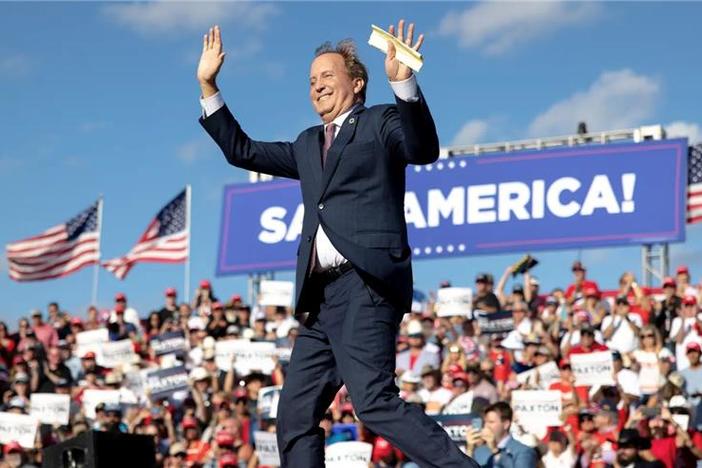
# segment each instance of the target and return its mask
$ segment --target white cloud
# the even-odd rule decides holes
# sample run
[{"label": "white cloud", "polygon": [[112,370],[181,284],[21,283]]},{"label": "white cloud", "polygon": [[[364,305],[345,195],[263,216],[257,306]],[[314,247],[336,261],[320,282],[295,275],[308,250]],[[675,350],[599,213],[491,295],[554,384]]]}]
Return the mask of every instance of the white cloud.
[{"label": "white cloud", "polygon": [[474,119],[465,123],[455,136],[452,143],[453,146],[465,146],[483,142],[488,130],[488,124],[486,120]]},{"label": "white cloud", "polygon": [[551,136],[575,133],[579,121],[586,121],[589,131],[611,130],[635,126],[645,123],[646,119],[651,118],[660,92],[660,86],[657,80],[649,76],[637,74],[629,69],[603,72],[590,87],[556,103],[535,118],[530,125],[528,133],[532,136]]},{"label": "white cloud", "polygon": [[599,16],[601,6],[593,2],[565,2],[545,1],[505,2],[489,1],[472,6],[460,12],[449,12],[442,20],[439,26],[439,33],[444,36],[456,36],[461,47],[479,49],[489,55],[498,55],[526,42],[546,36],[562,28],[585,23]]},{"label": "white cloud", "polygon": [[187,165],[191,165],[207,157],[207,156],[211,150],[209,143],[202,140],[195,140],[183,144],[176,149],[176,155],[181,161]]},{"label": "white cloud", "polygon": [[115,21],[144,34],[156,34],[168,32],[176,32],[183,29],[190,30],[204,31],[214,24],[221,24],[227,21],[235,21],[238,25],[251,29],[259,29],[264,27],[271,16],[277,13],[278,9],[275,5],[267,3],[241,2],[212,2],[198,1],[194,2],[162,1],[142,3],[114,4],[106,6],[102,11]]},{"label": "white cloud", "polygon": [[668,138],[679,138],[688,137],[690,145],[691,144],[702,142],[702,129],[698,124],[682,121],[675,121],[664,126]]}]

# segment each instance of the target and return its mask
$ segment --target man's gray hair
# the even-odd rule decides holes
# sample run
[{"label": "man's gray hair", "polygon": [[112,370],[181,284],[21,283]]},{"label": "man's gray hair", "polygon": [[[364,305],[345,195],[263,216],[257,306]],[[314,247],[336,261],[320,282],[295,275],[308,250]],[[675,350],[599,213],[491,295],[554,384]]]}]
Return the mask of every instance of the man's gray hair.
[{"label": "man's gray hair", "polygon": [[344,60],[348,74],[353,79],[359,78],[363,79],[364,84],[358,95],[360,102],[364,103],[366,98],[366,91],[369,78],[366,66],[361,61],[358,55],[355,43],[352,39],[345,39],[340,41],[334,46],[328,41],[319,46],[315,51],[315,58],[327,53],[335,53],[341,55]]}]

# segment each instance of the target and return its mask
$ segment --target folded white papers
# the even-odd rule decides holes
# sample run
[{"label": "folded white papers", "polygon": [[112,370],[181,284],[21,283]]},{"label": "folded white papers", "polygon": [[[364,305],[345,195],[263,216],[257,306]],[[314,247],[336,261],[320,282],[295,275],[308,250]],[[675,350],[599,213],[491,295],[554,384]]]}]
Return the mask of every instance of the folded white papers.
[{"label": "folded white papers", "polygon": [[416,72],[420,70],[423,64],[423,58],[421,54],[399,40],[393,35],[374,25],[371,25],[372,31],[368,41],[369,45],[373,46],[386,53],[388,48],[388,41],[392,41],[395,46],[396,52],[396,58],[401,62]]}]

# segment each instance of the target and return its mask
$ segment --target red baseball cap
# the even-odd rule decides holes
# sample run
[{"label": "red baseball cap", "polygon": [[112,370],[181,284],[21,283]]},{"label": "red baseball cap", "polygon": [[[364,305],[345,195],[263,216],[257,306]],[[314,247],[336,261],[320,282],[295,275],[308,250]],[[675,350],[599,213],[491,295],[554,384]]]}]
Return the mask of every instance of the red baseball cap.
[{"label": "red baseball cap", "polygon": [[586,297],[593,296],[597,297],[601,296],[599,291],[596,287],[592,286],[589,286],[584,289],[584,294]]},{"label": "red baseball cap", "polygon": [[182,421],[182,428],[184,429],[195,428],[199,427],[196,419],[192,417],[184,417]]},{"label": "red baseball cap", "polygon": [[165,290],[165,296],[168,297],[173,297],[177,296],[177,292],[175,288],[170,287]]},{"label": "red baseball cap", "polygon": [[200,282],[200,288],[203,289],[210,289],[211,287],[211,285],[209,281],[205,279]]},{"label": "red baseball cap", "polygon": [[565,367],[570,367],[570,363],[568,359],[564,358],[562,358],[559,362],[559,368],[562,369]]},{"label": "red baseball cap", "polygon": [[4,445],[3,449],[3,453],[6,455],[10,453],[17,452],[22,452],[23,450],[22,446],[16,441],[12,441]]},{"label": "red baseball cap", "polygon": [[458,380],[460,380],[467,384],[469,380],[468,379],[468,375],[464,372],[458,372],[460,373],[453,374],[453,381]]},{"label": "red baseball cap", "polygon": [[234,437],[230,432],[226,431],[219,431],[216,433],[215,440],[219,447],[230,447],[234,445]]},{"label": "red baseball cap", "polygon": [[687,295],[683,298],[682,303],[685,305],[696,305],[697,303],[697,299],[695,296],[691,295]]},{"label": "red baseball cap", "polygon": [[96,354],[94,352],[90,351],[88,351],[80,358],[83,359],[94,359],[96,358]]},{"label": "red baseball cap", "polygon": [[213,309],[211,310],[223,309],[223,305],[218,301],[214,301],[216,302],[213,302],[211,308]]},{"label": "red baseball cap", "polygon": [[702,354],[702,348],[699,343],[695,342],[692,342],[687,344],[686,349],[686,353],[688,353],[691,351],[701,352]]},{"label": "red baseball cap", "polygon": [[219,468],[236,468],[238,465],[238,460],[236,455],[232,452],[228,452],[221,455],[219,459]]},{"label": "red baseball cap", "polygon": [[373,448],[373,452],[372,461],[379,461],[380,459],[390,455],[393,450],[392,445],[388,441],[381,437],[377,437],[374,444]]},{"label": "red baseball cap", "polygon": [[237,294],[233,294],[230,299],[230,303],[242,302],[242,298],[241,295]]},{"label": "red baseball cap", "polygon": [[676,286],[676,282],[674,278],[670,277],[665,277],[663,281],[662,287],[674,287]]},{"label": "red baseball cap", "polygon": [[116,304],[115,303],[114,311],[117,313],[124,313],[126,308],[125,304],[120,302]]},{"label": "red baseball cap", "polygon": [[78,317],[72,317],[70,321],[71,325],[81,325],[82,327],[82,320]]},{"label": "red baseball cap", "polygon": [[115,295],[115,301],[126,301],[127,299],[125,294],[120,292]]},{"label": "red baseball cap", "polygon": [[684,265],[679,265],[676,270],[676,274],[689,274],[689,270],[688,266]]},{"label": "red baseball cap", "polygon": [[581,261],[577,260],[573,263],[572,267],[572,271],[584,271],[586,270]]}]

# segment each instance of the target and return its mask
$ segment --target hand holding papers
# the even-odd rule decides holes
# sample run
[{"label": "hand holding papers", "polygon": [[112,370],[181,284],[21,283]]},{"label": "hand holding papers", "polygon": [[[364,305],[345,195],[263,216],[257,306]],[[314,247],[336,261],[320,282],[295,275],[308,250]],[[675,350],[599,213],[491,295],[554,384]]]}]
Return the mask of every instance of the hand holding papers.
[{"label": "hand holding papers", "polygon": [[397,35],[395,35],[395,28],[391,25],[388,32],[372,24],[372,31],[368,43],[387,54],[385,64],[386,72],[390,81],[401,81],[407,79],[411,74],[410,69],[418,72],[421,68],[423,64],[423,57],[418,51],[424,39],[424,35],[420,35],[416,43],[412,45],[414,28],[414,24],[410,24],[407,31],[407,36],[404,38],[404,20],[400,20],[397,30]]}]

